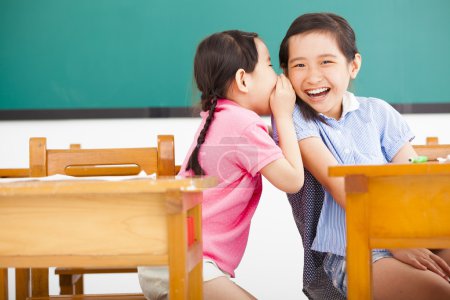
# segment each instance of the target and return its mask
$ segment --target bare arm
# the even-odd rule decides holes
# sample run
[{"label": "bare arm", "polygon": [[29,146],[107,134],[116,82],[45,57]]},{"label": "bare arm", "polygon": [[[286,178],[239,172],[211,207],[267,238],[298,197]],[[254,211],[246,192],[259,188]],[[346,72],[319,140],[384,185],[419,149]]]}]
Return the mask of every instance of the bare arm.
[{"label": "bare arm", "polygon": [[[334,157],[319,137],[311,137],[300,141],[299,144],[302,154],[304,165],[312,174],[332,195],[335,200],[340,206],[345,208],[345,195],[344,178],[340,177],[328,177],[328,167],[333,166],[338,164]],[[429,270],[447,279],[450,277],[450,266],[444,260],[427,249],[423,248],[413,249],[403,249],[389,249],[395,258],[418,269],[425,270]],[[417,155],[411,144],[407,141],[401,148],[393,158],[392,163],[406,163],[410,157],[415,157]]]},{"label": "bare arm", "polygon": [[[344,177],[328,177],[328,167],[338,165],[337,161],[320,138],[311,137],[298,142],[302,153],[303,161],[304,165],[311,173],[331,194],[335,200],[341,207],[345,208],[345,194]],[[410,157],[414,157],[417,155],[412,146],[408,141],[397,153],[392,160],[393,163],[406,163]]]},{"label": "bare arm", "polygon": [[394,163],[407,163],[409,158],[418,156],[417,155],[417,154],[412,146],[408,141],[397,153],[393,158],[392,161]]},{"label": "bare arm", "polygon": [[277,81],[275,90],[270,100],[271,109],[274,116],[275,121],[279,138],[279,145],[283,153],[285,158],[279,159],[265,166],[261,171],[262,175],[277,188],[286,192],[291,193],[297,192],[303,185],[304,179],[303,165],[292,118],[292,114],[295,103],[295,93],[289,81],[284,75],[280,75]]},{"label": "bare arm", "polygon": [[305,166],[311,173],[326,189],[332,195],[335,200],[341,207],[345,207],[345,200],[344,177],[332,177],[328,176],[328,167],[338,165],[337,161],[321,139],[318,137],[309,137],[298,142],[302,153],[303,161]]}]

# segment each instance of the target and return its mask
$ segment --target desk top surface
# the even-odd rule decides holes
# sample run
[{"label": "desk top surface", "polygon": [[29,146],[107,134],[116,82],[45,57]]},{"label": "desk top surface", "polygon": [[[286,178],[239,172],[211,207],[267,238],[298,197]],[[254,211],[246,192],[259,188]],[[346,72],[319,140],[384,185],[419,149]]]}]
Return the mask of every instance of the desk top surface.
[{"label": "desk top surface", "polygon": [[427,163],[392,164],[374,165],[342,165],[329,167],[329,175],[333,177],[352,175],[364,175],[369,177],[390,176],[417,175],[450,175],[450,163],[427,162]]},{"label": "desk top surface", "polygon": [[19,193],[23,195],[30,194],[81,194],[120,193],[126,193],[130,194],[137,193],[163,193],[170,190],[179,190],[185,192],[191,192],[202,191],[217,185],[217,179],[214,177],[194,177],[186,178],[169,176],[171,177],[145,178],[133,178],[128,180],[112,181],[103,180],[96,178],[91,179],[87,178],[70,180],[66,180],[44,181],[34,180],[11,182],[2,182],[0,179],[0,196],[6,196]]}]

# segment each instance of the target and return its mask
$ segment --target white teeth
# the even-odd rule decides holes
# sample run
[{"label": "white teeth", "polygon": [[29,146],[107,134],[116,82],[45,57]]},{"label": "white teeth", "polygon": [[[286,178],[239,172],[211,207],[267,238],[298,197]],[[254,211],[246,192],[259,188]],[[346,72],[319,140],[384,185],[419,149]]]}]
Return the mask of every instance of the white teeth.
[{"label": "white teeth", "polygon": [[307,93],[310,94],[318,94],[328,90],[328,88],[319,88],[317,89],[308,91]]}]

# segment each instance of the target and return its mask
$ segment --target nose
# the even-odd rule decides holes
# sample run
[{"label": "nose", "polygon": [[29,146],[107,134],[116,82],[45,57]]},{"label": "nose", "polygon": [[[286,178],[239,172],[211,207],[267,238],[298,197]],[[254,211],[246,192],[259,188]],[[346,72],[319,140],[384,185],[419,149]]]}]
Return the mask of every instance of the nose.
[{"label": "nose", "polygon": [[307,78],[307,82],[311,84],[316,84],[321,82],[323,78],[323,75],[319,68],[315,67],[311,67],[309,68],[308,69]]}]

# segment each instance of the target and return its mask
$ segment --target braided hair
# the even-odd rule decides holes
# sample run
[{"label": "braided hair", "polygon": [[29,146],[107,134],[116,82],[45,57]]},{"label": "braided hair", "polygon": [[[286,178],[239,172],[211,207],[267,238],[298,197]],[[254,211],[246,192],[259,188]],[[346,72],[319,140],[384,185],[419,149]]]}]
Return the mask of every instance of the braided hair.
[{"label": "braided hair", "polygon": [[252,33],[235,30],[231,30],[213,34],[207,37],[198,45],[194,60],[194,76],[198,89],[201,93],[201,103],[202,111],[208,111],[208,116],[202,129],[198,137],[196,146],[192,152],[186,167],[186,171],[192,170],[195,175],[206,175],[200,164],[198,158],[201,147],[205,140],[209,128],[214,118],[214,114],[218,99],[226,98],[227,92],[234,78],[237,71],[241,68],[250,73],[254,70],[258,60],[258,53],[256,48],[255,39],[258,37],[256,33]]}]

